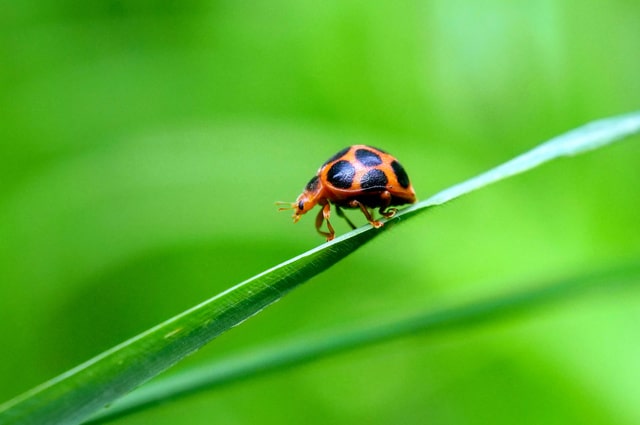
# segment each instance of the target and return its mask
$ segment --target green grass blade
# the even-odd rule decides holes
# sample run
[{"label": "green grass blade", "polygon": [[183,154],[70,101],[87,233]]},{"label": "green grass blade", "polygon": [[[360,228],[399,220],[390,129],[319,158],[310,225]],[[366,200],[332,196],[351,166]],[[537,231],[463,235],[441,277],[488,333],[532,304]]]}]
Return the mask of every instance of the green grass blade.
[{"label": "green grass blade", "polygon": [[[605,269],[573,276],[526,290],[435,311],[428,310],[416,315],[352,329],[337,329],[322,335],[315,335],[266,347],[212,362],[151,383],[117,401],[111,406],[93,417],[87,424],[105,423],[148,407],[199,392],[319,359],[325,356],[334,355],[353,349],[394,339],[418,334],[423,337],[439,334],[443,332],[497,321],[507,316],[528,314],[551,303],[565,301],[594,291],[611,291],[624,288],[630,285],[640,285],[640,261]],[[514,283],[514,287],[522,286]]]},{"label": "green grass blade", "polygon": [[[225,331],[259,312],[297,286],[326,269],[390,227],[386,225],[380,229],[364,226],[281,264],[237,285],[209,300],[105,352],[100,355],[0,406],[0,424],[78,424],[98,409],[112,402],[182,359]],[[446,190],[397,214],[388,223],[396,223],[432,206],[441,204],[506,177],[525,171],[557,157],[576,154],[608,144],[640,131],[640,112],[595,122],[556,138],[522,155],[475,178]]]},{"label": "green grass blade", "polygon": [[174,364],[225,331],[247,319],[280,298],[290,290],[334,264],[374,236],[375,232],[360,232],[342,243],[326,244],[283,263],[231,288],[209,300],[107,351],[83,364],[0,406],[0,424],[72,424],[79,423],[96,410],[113,401]]},{"label": "green grass blade", "polygon": [[407,213],[421,209],[427,206],[439,205],[490,184],[506,178],[529,170],[559,157],[573,156],[596,149],[640,132],[640,111],[616,117],[595,121],[556,137],[539,145],[533,149],[479,175],[442,191],[428,199],[403,211]]}]

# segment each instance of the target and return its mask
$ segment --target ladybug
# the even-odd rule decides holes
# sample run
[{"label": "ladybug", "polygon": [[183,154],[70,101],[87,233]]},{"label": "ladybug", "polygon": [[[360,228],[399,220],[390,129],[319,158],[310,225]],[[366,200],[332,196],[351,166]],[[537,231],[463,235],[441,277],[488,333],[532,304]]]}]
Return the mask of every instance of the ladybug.
[{"label": "ladybug", "polygon": [[[384,223],[374,219],[371,209],[377,209],[384,218],[394,217],[398,209],[390,207],[413,203],[416,201],[415,193],[405,169],[395,158],[383,150],[365,145],[353,145],[343,149],[327,160],[319,169],[317,173],[307,184],[304,190],[293,203],[279,202],[287,205],[279,210],[294,209],[293,222],[297,222],[301,216],[310,210],[318,203],[322,208],[316,217],[315,229],[329,241],[334,238],[335,232],[330,222],[331,203],[335,205],[337,215],[345,219],[352,229],[356,227],[345,215],[341,208],[359,208],[370,224],[376,228],[382,227]],[[328,232],[322,230],[321,226],[326,219]]]}]

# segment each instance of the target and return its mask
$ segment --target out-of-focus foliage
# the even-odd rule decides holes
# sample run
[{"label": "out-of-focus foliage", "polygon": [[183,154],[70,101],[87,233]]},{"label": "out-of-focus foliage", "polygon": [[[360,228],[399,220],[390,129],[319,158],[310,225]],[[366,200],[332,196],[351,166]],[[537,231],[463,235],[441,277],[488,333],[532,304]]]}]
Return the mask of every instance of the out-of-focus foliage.
[{"label": "out-of-focus foliage", "polygon": [[[375,144],[396,155],[407,169],[420,198],[481,171],[547,138],[592,119],[638,109],[640,94],[640,3],[563,0],[525,4],[502,2],[267,2],[25,1],[0,4],[0,330],[5,340],[0,355],[0,400],[7,399],[226,288],[210,282],[237,282],[321,242],[310,215],[295,226],[272,205],[274,200],[293,200],[319,165],[332,153],[351,143]],[[117,423],[181,423],[187,413],[191,423],[344,423],[525,424],[554,423],[635,424],[639,422],[640,342],[637,337],[640,295],[631,291],[626,297],[613,293],[558,306],[528,321],[513,321],[440,339],[414,338],[344,355],[124,419]],[[638,143],[623,144],[569,161],[561,161],[439,209],[382,237],[272,308],[193,357],[193,361],[382,314],[392,315],[507,288],[512,282],[528,282],[640,255]]]}]

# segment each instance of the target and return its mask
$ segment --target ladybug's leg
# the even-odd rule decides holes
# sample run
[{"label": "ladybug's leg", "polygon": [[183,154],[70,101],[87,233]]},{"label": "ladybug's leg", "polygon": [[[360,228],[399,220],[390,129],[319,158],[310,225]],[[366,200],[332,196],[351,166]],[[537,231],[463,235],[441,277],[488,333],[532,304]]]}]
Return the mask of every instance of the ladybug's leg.
[{"label": "ladybug's leg", "polygon": [[382,227],[385,224],[381,222],[374,219],[370,212],[365,205],[356,200],[353,200],[349,202],[349,206],[353,208],[360,208],[363,213],[368,221],[373,227],[378,228]]},{"label": "ladybug's leg", "polygon": [[[327,238],[327,241],[331,241],[335,236],[335,232],[329,220],[330,214],[330,204],[326,202],[323,206],[316,217],[316,221],[315,223],[316,229],[319,233]],[[320,229],[324,220],[326,220],[329,232],[326,232]]]},{"label": "ladybug's leg", "polygon": [[347,217],[342,209],[337,205],[336,206],[336,211],[337,215],[345,219],[349,225],[352,229],[356,229],[356,227],[351,220]]},{"label": "ladybug's leg", "polygon": [[333,240],[335,236],[335,232],[329,220],[330,216],[331,209],[329,203],[328,203],[324,205],[322,210],[323,216],[326,221],[329,232],[329,234],[325,234],[326,237],[327,235],[327,241],[329,241]]},{"label": "ladybug's leg", "polygon": [[379,210],[379,213],[386,218],[391,218],[399,211],[395,208],[388,208],[391,201],[391,195],[389,191],[385,191],[381,193],[380,197],[383,203]]}]

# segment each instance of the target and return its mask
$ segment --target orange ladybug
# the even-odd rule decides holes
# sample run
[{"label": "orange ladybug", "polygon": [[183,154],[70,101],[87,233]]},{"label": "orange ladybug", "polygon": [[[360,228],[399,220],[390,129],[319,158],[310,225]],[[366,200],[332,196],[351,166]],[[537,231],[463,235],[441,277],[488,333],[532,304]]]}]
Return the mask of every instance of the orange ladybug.
[{"label": "orange ladybug", "polygon": [[[337,215],[344,218],[354,230],[355,226],[344,214],[341,208],[359,208],[373,227],[380,228],[384,223],[374,219],[371,209],[377,209],[383,217],[389,218],[394,216],[398,209],[389,207],[412,203],[416,201],[415,193],[405,170],[397,160],[385,151],[366,145],[353,145],[342,150],[335,154],[320,167],[316,175],[309,181],[301,195],[292,203],[280,202],[289,206],[279,210],[294,209],[293,222],[297,222],[301,216],[310,210],[317,204],[323,207],[316,217],[315,225],[318,232],[330,241],[335,237],[335,232],[330,222],[331,203],[335,205]],[[321,226],[326,219],[328,232],[321,230]]]}]

